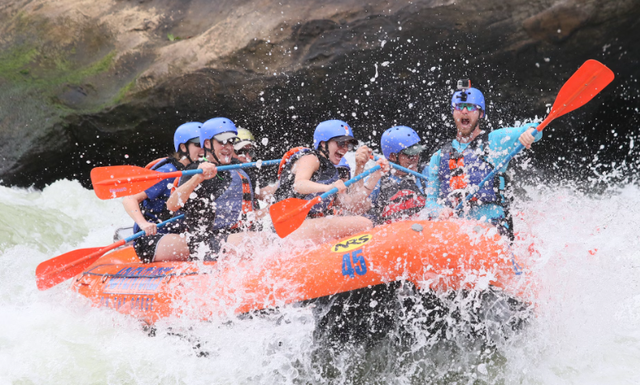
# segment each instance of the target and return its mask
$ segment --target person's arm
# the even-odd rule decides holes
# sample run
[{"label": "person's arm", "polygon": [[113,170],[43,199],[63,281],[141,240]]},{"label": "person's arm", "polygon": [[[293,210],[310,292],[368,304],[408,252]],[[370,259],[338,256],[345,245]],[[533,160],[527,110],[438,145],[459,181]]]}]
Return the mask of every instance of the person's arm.
[{"label": "person's arm", "polygon": [[272,184],[274,185],[268,185],[259,189],[259,190],[256,194],[256,198],[262,201],[269,203],[274,194],[277,189],[277,184]]},{"label": "person's arm", "polygon": [[380,169],[376,171],[362,181],[362,183],[357,183],[350,186],[351,187],[355,187],[347,193],[339,197],[338,203],[350,212],[358,215],[363,214],[371,208],[372,203],[369,197],[378,184],[383,174],[389,172],[390,168],[387,158],[381,157],[375,163],[380,166]]},{"label": "person's arm", "polygon": [[[373,159],[373,152],[368,146],[364,145],[356,149],[355,158],[355,162],[356,164],[353,175],[354,177],[364,172],[365,167],[369,160]],[[364,179],[363,179],[350,186],[348,190],[352,191],[360,187],[365,183]]]},{"label": "person's arm", "polygon": [[[505,159],[518,143],[522,143],[525,147],[530,148],[531,144],[542,139],[542,132],[538,133],[534,140],[531,134],[538,124],[539,123],[529,123],[519,127],[508,127],[493,131],[489,135],[489,145],[490,151],[489,155],[490,161],[493,165],[497,165],[504,159]],[[504,172],[506,169],[506,164],[505,167],[500,171]]]},{"label": "person's arm", "polygon": [[343,182],[339,180],[330,185],[323,184],[314,182],[310,180],[314,173],[319,169],[320,165],[318,158],[314,155],[306,155],[297,160],[292,169],[292,172],[295,176],[293,188],[297,193],[304,195],[318,193],[323,193],[328,191],[335,187],[339,189],[338,193],[342,193],[347,190]]},{"label": "person's arm", "polygon": [[189,197],[196,187],[205,180],[211,179],[217,175],[217,168],[213,163],[203,162],[198,167],[198,169],[203,169],[203,173],[194,175],[184,183],[177,188],[171,195],[167,201],[167,207],[170,211],[175,212],[182,208]]},{"label": "person's arm", "polygon": [[126,212],[145,233],[147,235],[153,235],[157,233],[157,227],[155,223],[148,222],[141,212],[140,205],[146,198],[147,200],[147,195],[145,191],[138,193],[134,195],[124,197],[122,203]]},{"label": "person's arm", "polygon": [[428,176],[428,179],[426,183],[425,191],[426,198],[425,209],[428,213],[430,217],[437,217],[443,208],[444,207],[437,202],[439,194],[440,184],[438,172],[441,159],[441,150],[439,150],[431,156],[429,164],[423,169],[422,174]]},{"label": "person's arm", "polygon": [[363,172],[366,165],[373,156],[373,152],[368,146],[364,145],[356,149],[355,157],[355,161],[356,165],[354,175],[352,176],[357,176]]}]

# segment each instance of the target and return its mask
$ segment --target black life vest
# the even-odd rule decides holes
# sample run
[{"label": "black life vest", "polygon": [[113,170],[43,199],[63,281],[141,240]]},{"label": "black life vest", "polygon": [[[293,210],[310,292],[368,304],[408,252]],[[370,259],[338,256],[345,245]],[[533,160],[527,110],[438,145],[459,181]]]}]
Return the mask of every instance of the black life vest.
[{"label": "black life vest", "polygon": [[[339,174],[335,165],[317,151],[303,147],[294,149],[292,154],[288,151],[289,158],[283,157],[279,171],[279,185],[274,195],[276,202],[278,202],[292,197],[301,199],[310,200],[317,196],[322,195],[322,193],[304,194],[300,194],[295,191],[293,187],[295,180],[295,174],[292,173],[292,169],[296,161],[307,155],[315,155],[320,163],[318,170],[313,173],[310,180],[317,183],[329,185],[335,182],[339,179]],[[334,194],[314,206],[309,211],[308,217],[313,218],[335,214],[334,203],[336,195]]]},{"label": "black life vest", "polygon": [[416,214],[425,207],[426,199],[424,194],[416,184],[415,177],[409,175],[402,177],[391,175],[385,175],[380,180],[380,185],[379,194],[370,212],[377,224],[389,223],[408,218]]}]

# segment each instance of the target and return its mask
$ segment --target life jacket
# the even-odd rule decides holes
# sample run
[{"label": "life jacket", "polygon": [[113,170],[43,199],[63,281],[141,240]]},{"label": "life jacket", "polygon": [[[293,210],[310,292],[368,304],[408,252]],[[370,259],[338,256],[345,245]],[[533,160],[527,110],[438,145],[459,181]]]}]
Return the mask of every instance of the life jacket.
[{"label": "life jacket", "polygon": [[391,175],[384,175],[380,181],[380,187],[378,196],[371,211],[377,224],[394,222],[400,219],[405,219],[418,213],[426,205],[426,198],[424,194],[417,185],[414,177],[410,175],[402,177]]},{"label": "life jacket", "polygon": [[[175,180],[171,191],[163,192],[161,195],[154,199],[147,198],[141,202],[141,211],[146,220],[150,222],[159,223],[172,217],[172,213],[166,208],[166,201],[177,185],[177,180]],[[168,164],[174,167],[172,171],[184,170],[184,166],[173,157],[155,159],[144,167],[148,169],[156,170]],[[171,228],[176,228],[177,224],[173,226],[167,226],[159,230],[160,233],[165,233],[172,232]],[[134,232],[138,232],[140,229],[138,225],[134,223]]]},{"label": "life jacket", "polygon": [[[339,180],[339,174],[334,164],[315,150],[304,147],[297,147],[288,151],[283,157],[280,163],[279,172],[279,184],[277,189],[274,194],[276,202],[291,198],[310,200],[323,193],[304,194],[300,194],[295,191],[293,187],[295,180],[295,174],[292,173],[292,169],[296,161],[307,155],[315,155],[318,159],[320,163],[319,169],[313,173],[310,179],[312,182],[329,185]],[[335,214],[334,206],[335,194],[328,197],[318,204],[314,205],[308,213],[307,217],[314,218]]]},{"label": "life jacket", "polygon": [[216,214],[212,230],[241,230],[250,227],[253,222],[253,193],[251,184],[248,176],[243,170],[234,170],[229,172],[231,176],[231,182],[227,189],[214,201],[216,209]]},{"label": "life jacket", "polygon": [[[487,134],[483,132],[474,139],[461,153],[454,149],[450,142],[441,148],[441,159],[438,171],[438,176],[440,183],[440,189],[439,198],[444,199],[448,206],[454,207],[468,194],[474,190],[487,175],[493,171],[494,167],[488,160],[489,143]],[[508,177],[505,173],[496,173],[494,177],[483,185],[471,200],[471,204],[491,203],[504,207],[508,204],[505,192],[510,184]]]},{"label": "life jacket", "polygon": [[242,173],[238,172],[241,178],[242,186],[242,213],[238,222],[231,227],[231,229],[247,229],[251,227],[253,223],[254,217],[252,213],[254,210],[254,203],[252,187],[248,175],[244,172]]},{"label": "life jacket", "polygon": [[[165,164],[170,163],[175,166],[177,170],[183,170],[185,166],[174,158],[172,157],[166,157],[164,158],[159,158],[147,164],[145,168],[149,169],[154,170],[160,167]],[[173,193],[179,184],[180,177],[176,177],[172,184],[171,193]]]}]

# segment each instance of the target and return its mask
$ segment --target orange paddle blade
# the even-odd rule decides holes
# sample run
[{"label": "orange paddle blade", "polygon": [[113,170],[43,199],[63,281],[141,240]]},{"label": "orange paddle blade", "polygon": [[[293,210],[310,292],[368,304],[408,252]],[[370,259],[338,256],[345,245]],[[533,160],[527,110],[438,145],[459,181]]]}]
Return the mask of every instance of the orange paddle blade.
[{"label": "orange paddle blade", "polygon": [[36,282],[39,290],[46,290],[60,283],[81,273],[103,255],[107,252],[126,243],[124,239],[109,246],[100,248],[89,248],[74,250],[43,262],[38,265],[36,269]]},{"label": "orange paddle blade", "polygon": [[145,190],[151,187],[163,179],[179,177],[183,173],[180,171],[165,173],[134,166],[124,165],[120,166],[97,167],[91,170],[91,178],[95,193],[99,198],[103,200],[132,195]]},{"label": "orange paddle blade", "polygon": [[289,198],[271,205],[269,210],[273,223],[275,229],[278,235],[282,238],[287,236],[301,226],[306,218],[308,213],[313,206],[321,201],[321,197],[317,196],[311,200],[307,200],[295,198]]},{"label": "orange paddle blade", "polygon": [[540,132],[552,120],[576,109],[584,105],[589,101],[610,83],[614,80],[614,74],[610,69],[601,63],[595,60],[587,60],[565,83],[559,92],[548,116],[537,128]]}]

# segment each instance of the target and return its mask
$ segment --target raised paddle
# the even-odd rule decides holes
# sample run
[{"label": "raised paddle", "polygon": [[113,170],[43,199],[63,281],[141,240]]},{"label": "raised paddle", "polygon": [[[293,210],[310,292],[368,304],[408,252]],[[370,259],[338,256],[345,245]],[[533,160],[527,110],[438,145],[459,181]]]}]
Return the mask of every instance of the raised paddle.
[{"label": "raised paddle", "polygon": [[[141,167],[127,165],[117,166],[97,167],[91,170],[91,179],[96,195],[103,200],[132,195],[146,190],[164,179],[193,175],[203,173],[202,169],[179,171],[165,173],[152,170]],[[279,165],[280,159],[272,160],[229,165],[217,167],[217,171],[223,171],[263,166]]]},{"label": "raised paddle", "polygon": [[[553,120],[584,105],[609,84],[614,78],[613,72],[603,64],[595,60],[588,60],[578,69],[562,87],[558,94],[551,110],[547,117],[538,125],[533,133],[534,138],[540,132]],[[479,183],[478,188],[474,192],[469,194],[456,206],[455,210],[458,211],[462,209],[463,204],[473,198],[483,185],[494,177],[495,173],[501,169],[516,155],[525,147],[519,143],[498,166]]]},{"label": "raised paddle", "polygon": [[[126,238],[105,247],[99,248],[87,248],[74,250],[40,263],[36,269],[36,282],[39,290],[46,290],[64,281],[81,273],[103,255],[109,251],[124,245],[129,242],[145,235],[144,230],[139,232]],[[185,215],[179,215],[163,222],[157,225],[157,229],[183,218]]]},{"label": "raised paddle", "polygon": [[[282,239],[297,229],[302,224],[311,208],[318,203],[339,191],[335,187],[321,195],[309,200],[294,198],[289,198],[271,205],[269,210],[276,232]],[[344,183],[347,187],[352,184],[357,182],[378,170],[381,166],[377,165]]]}]

